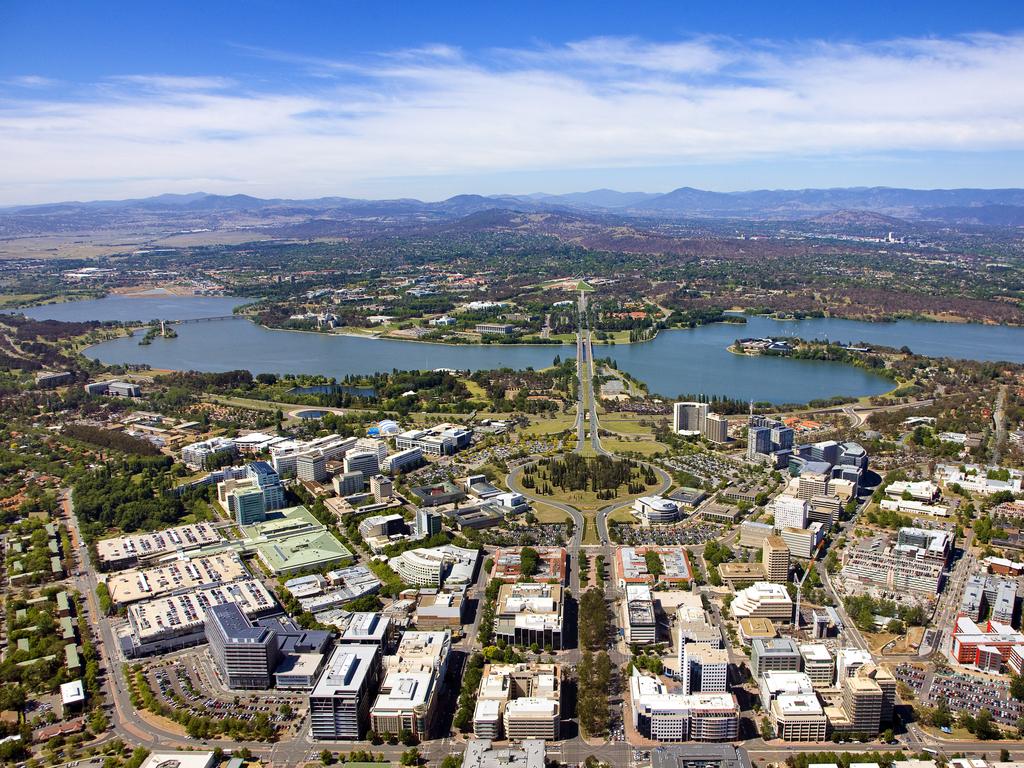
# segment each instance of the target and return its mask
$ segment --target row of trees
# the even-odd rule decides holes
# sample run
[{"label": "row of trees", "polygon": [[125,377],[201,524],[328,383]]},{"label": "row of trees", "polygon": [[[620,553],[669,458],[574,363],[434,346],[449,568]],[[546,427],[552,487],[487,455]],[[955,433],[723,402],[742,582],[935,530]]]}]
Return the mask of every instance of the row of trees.
[{"label": "row of trees", "polygon": [[606,648],[610,639],[609,635],[610,629],[609,613],[602,589],[595,587],[584,592],[580,599],[578,627],[579,643],[580,647],[594,651]]},{"label": "row of trees", "polygon": [[613,674],[611,661],[606,651],[600,651],[596,655],[584,650],[577,668],[577,714],[580,725],[585,734],[592,736],[602,735],[607,731],[610,719],[609,706],[609,694],[611,690]]}]

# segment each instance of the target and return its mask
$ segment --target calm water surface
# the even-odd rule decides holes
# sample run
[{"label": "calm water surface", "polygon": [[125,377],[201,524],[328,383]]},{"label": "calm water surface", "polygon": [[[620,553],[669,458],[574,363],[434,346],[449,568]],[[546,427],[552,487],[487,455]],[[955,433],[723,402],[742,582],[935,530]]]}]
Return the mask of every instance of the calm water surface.
[{"label": "calm water surface", "polygon": [[[791,336],[900,347],[904,345],[921,354],[981,360],[1007,360],[1024,363],[1024,328],[908,321],[877,323],[832,319],[781,321],[752,316],[746,324],[719,324],[661,333],[654,341],[641,344],[594,347],[596,356],[615,358],[619,367],[645,382],[652,392],[674,397],[681,394],[701,393],[777,402],[799,402],[831,396],[877,394],[892,388],[888,380],[851,366],[821,362],[732,355],[725,348],[739,336]],[[118,339],[92,347],[88,354],[106,363],[145,363],[157,368],[214,371],[242,369],[258,372],[322,374],[337,377],[398,369],[447,367],[474,370],[499,367],[548,367],[557,354],[564,358],[575,355],[575,346],[463,346],[294,332],[264,329],[240,317],[228,320],[179,325],[177,339],[155,339],[150,346],[139,346],[137,338]],[[168,297],[138,298],[110,297],[100,300],[30,308],[25,314],[65,320],[102,319],[130,320],[183,319],[226,315],[245,300],[227,297]]]}]

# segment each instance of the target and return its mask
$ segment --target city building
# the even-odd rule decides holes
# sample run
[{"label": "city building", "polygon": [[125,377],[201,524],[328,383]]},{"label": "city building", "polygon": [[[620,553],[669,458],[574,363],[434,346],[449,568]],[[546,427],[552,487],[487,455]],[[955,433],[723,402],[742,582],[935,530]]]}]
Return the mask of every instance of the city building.
[{"label": "city building", "polygon": [[[619,588],[624,590],[627,584],[648,584],[652,586],[659,583],[667,585],[671,588],[682,588],[692,580],[692,573],[685,548],[666,546],[620,546],[616,548],[615,569]],[[661,573],[656,576],[649,571],[648,560],[657,557],[656,569],[660,567]]]},{"label": "city building", "polygon": [[390,500],[393,496],[393,481],[387,476],[382,474],[378,474],[370,477],[370,490],[373,495],[376,502],[381,503]]},{"label": "city building", "polygon": [[797,495],[799,499],[808,501],[816,497],[827,497],[829,494],[829,486],[830,476],[821,472],[806,470],[799,475],[797,489]]},{"label": "city building", "polygon": [[991,608],[990,618],[1001,624],[1013,625],[1017,607],[1017,585],[1015,579],[983,574],[975,574],[968,577],[964,587],[960,608],[960,613],[978,622]]},{"label": "city building", "polygon": [[805,499],[785,494],[780,494],[771,503],[769,508],[774,517],[774,526],[777,531],[786,528],[805,528],[808,518],[809,502]]},{"label": "city building", "polygon": [[1004,663],[1009,661],[1011,652],[1015,647],[1024,647],[1024,633],[1014,630],[1010,625],[991,620],[979,624],[967,616],[960,616],[956,619],[952,642],[952,655],[961,664],[976,666],[988,672],[998,672]]},{"label": "city building", "polygon": [[704,438],[713,443],[720,444],[726,444],[728,441],[728,436],[729,422],[728,418],[716,413],[708,413],[705,422],[702,434]]},{"label": "city building", "polygon": [[141,390],[138,385],[130,382],[118,381],[103,381],[86,384],[84,388],[86,392],[92,395],[108,395],[113,397],[136,398],[141,396]]},{"label": "city building", "polygon": [[800,650],[795,641],[790,638],[753,638],[751,645],[750,667],[752,676],[759,681],[766,672],[800,672],[802,658]]},{"label": "city building", "polygon": [[364,474],[360,471],[347,471],[334,476],[332,480],[333,487],[336,494],[341,497],[353,495],[362,491],[365,483],[364,478]]},{"label": "city building", "polygon": [[351,450],[345,454],[343,462],[344,473],[349,474],[357,472],[361,473],[362,477],[370,477],[379,473],[381,468],[379,456],[376,452],[367,450]]},{"label": "city building", "polygon": [[341,635],[340,642],[349,645],[373,645],[385,652],[390,647],[394,633],[394,627],[390,618],[379,613],[373,612],[353,612]]},{"label": "city building", "polygon": [[478,691],[473,720],[473,729],[476,738],[517,740],[528,739],[558,740],[560,734],[561,702],[561,668],[558,664],[522,663],[518,664],[485,664]]},{"label": "city building", "polygon": [[764,618],[783,623],[791,623],[793,619],[793,603],[784,585],[776,583],[764,582],[758,582],[736,593],[735,597],[731,605],[733,616],[738,620],[745,618]]},{"label": "city building", "polygon": [[184,446],[181,451],[182,462],[191,470],[207,469],[207,462],[215,456],[224,456],[229,460],[238,454],[234,443],[229,438],[215,437],[207,440]]},{"label": "city building", "polygon": [[413,621],[417,629],[437,631],[446,629],[459,630],[466,621],[466,612],[468,605],[466,585],[451,585],[440,588],[424,588],[417,591],[415,614]]},{"label": "city building", "polygon": [[235,520],[238,525],[249,525],[264,521],[266,517],[266,503],[264,493],[256,484],[251,486],[232,489],[227,495],[229,506],[233,511]]},{"label": "city building", "polygon": [[314,740],[358,740],[363,738],[367,729],[370,707],[376,693],[380,672],[379,646],[342,643],[336,646],[309,696],[309,704],[311,731]]},{"label": "city building", "polygon": [[141,570],[126,570],[107,576],[105,580],[111,601],[117,606],[160,597],[184,590],[217,584],[234,582],[249,577],[249,572],[235,552],[219,552],[206,556],[186,557],[182,559],[175,559],[158,566]]},{"label": "city building", "polygon": [[384,674],[379,693],[370,711],[371,728],[378,733],[396,735],[406,731],[415,734],[421,739],[429,737],[435,719],[446,672],[451,643],[450,633],[409,631],[404,634],[395,655],[383,657]]},{"label": "city building", "polygon": [[762,550],[763,554],[762,563],[764,567],[764,577],[766,581],[776,583],[785,583],[789,580],[790,554],[783,537],[775,535],[765,538]]},{"label": "city building", "polygon": [[803,559],[810,559],[825,538],[825,528],[821,522],[812,522],[805,528],[782,528],[779,533],[791,555]]},{"label": "city building", "polygon": [[377,537],[388,537],[407,533],[407,527],[404,517],[400,514],[395,513],[384,515],[371,515],[359,522],[358,529],[360,536],[366,539]]},{"label": "city building", "polygon": [[812,693],[782,693],[773,700],[769,711],[772,724],[776,737],[788,742],[822,742],[826,739],[828,720],[822,705],[816,694]]},{"label": "city building", "polygon": [[332,565],[348,563],[354,559],[352,553],[321,523],[304,507],[299,506],[274,511],[265,521],[240,527],[244,539],[232,545],[254,553],[272,574],[279,575],[324,568]]},{"label": "city building", "polygon": [[525,739],[516,747],[509,746],[500,748],[493,747],[490,739],[482,738],[467,740],[461,768],[545,768],[545,741],[537,739]]},{"label": "city building", "polygon": [[173,554],[186,552],[210,545],[221,543],[223,539],[210,523],[202,522],[178,526],[151,533],[143,533],[98,540],[95,545],[98,563],[102,570],[118,570],[138,565],[144,565]]},{"label": "city building", "polygon": [[734,696],[729,693],[694,694],[686,695],[668,693],[664,685],[656,678],[642,674],[635,668],[630,678],[631,711],[634,726],[640,734],[646,738],[664,742],[705,741],[734,741],[738,735],[739,708]]},{"label": "city building", "polygon": [[728,676],[729,658],[727,649],[696,643],[685,643],[681,650],[681,665],[680,674],[683,684],[683,694],[704,693],[725,693],[728,689]]},{"label": "city building", "polygon": [[856,675],[843,679],[841,684],[842,698],[842,707],[850,724],[851,732],[873,735],[879,733],[883,703],[883,693],[878,683],[870,678]]},{"label": "city building", "polygon": [[439,586],[443,583],[458,584],[470,584],[473,580],[479,558],[479,551],[450,545],[445,545],[433,548],[419,548],[408,550],[397,556],[390,559],[389,565],[398,575],[403,583],[416,586]]},{"label": "city building", "polygon": [[330,476],[327,470],[327,458],[321,450],[311,450],[300,454],[295,457],[296,473],[297,479],[301,481],[319,483],[325,482]]},{"label": "city building", "polygon": [[836,673],[835,661],[825,644],[815,643],[813,644],[802,644],[799,649],[804,673],[808,676],[815,688],[827,688],[832,686]]},{"label": "city building", "polygon": [[[355,437],[342,437],[336,433],[308,441],[300,440],[288,440],[274,444],[269,447],[271,455],[271,463],[274,469],[282,477],[292,477],[297,476],[299,457],[305,455],[315,455],[326,461],[341,461],[359,442]],[[307,462],[307,473],[312,466]]]},{"label": "city building", "polygon": [[853,648],[840,648],[837,653],[836,659],[837,669],[837,685],[841,685],[842,680],[848,677],[851,677],[862,667],[873,663],[873,659],[870,653],[864,650]]},{"label": "city building", "polygon": [[417,538],[429,538],[442,532],[442,516],[438,513],[432,510],[425,508],[418,508],[415,513],[413,533]]},{"label": "city building", "polygon": [[216,605],[233,603],[249,618],[263,617],[280,609],[265,586],[259,581],[248,579],[225,584],[202,587],[127,606],[127,632],[118,636],[122,651],[128,658],[180,649],[206,641],[204,628],[207,610]]},{"label": "city building", "polygon": [[774,533],[774,526],[766,523],[744,520],[740,526],[739,545],[743,547],[756,548],[762,548],[765,539]]},{"label": "city building", "polygon": [[[532,581],[564,584],[567,573],[567,550],[563,547],[547,546],[529,547],[535,555],[536,571],[528,576]],[[522,576],[522,547],[498,548],[492,556],[493,564],[491,578],[508,583],[519,581]]]},{"label": "city building", "polygon": [[757,639],[761,639],[766,640],[775,638],[777,634],[776,628],[770,620],[757,618],[745,618],[738,622],[739,637],[743,645],[750,646]]},{"label": "city building", "polygon": [[564,615],[563,591],[561,585],[518,582],[501,586],[496,602],[494,638],[515,645],[528,646],[536,643],[543,648],[550,647],[555,650],[561,650]]},{"label": "city building", "polygon": [[502,335],[506,336],[516,334],[517,328],[514,324],[502,323],[478,323],[475,327],[475,332],[482,335]]},{"label": "city building", "polygon": [[632,644],[647,644],[656,642],[657,624],[654,604],[651,594],[650,587],[645,584],[628,584],[625,588],[625,599],[622,603],[622,625],[624,629],[625,642]]},{"label": "city building", "polygon": [[246,465],[246,478],[254,483],[263,491],[265,500],[265,508],[268,512],[284,508],[285,504],[284,490],[279,475],[267,461],[255,461]]},{"label": "city building", "polygon": [[703,433],[710,406],[706,403],[694,402],[675,402],[673,406],[673,416],[672,429],[677,434],[699,435]]},{"label": "city building", "polygon": [[421,448],[417,447],[414,447],[399,451],[385,458],[381,465],[381,470],[386,473],[393,475],[399,474],[410,471],[419,467],[424,463],[423,453]]},{"label": "city building", "polygon": [[273,630],[252,624],[236,604],[228,603],[210,607],[206,612],[205,633],[214,661],[217,665],[228,688],[237,689],[267,689],[271,687],[273,673],[278,661],[278,646]]},{"label": "city building", "polygon": [[423,455],[444,456],[451,455],[467,447],[471,444],[473,432],[465,426],[445,423],[430,428],[409,430],[400,434],[395,437],[396,448],[401,451],[419,447]]},{"label": "city building", "polygon": [[945,573],[952,550],[952,535],[945,531],[930,531],[913,528],[902,528],[895,543],[885,536],[875,537],[868,541],[845,549],[843,555],[843,576],[894,591],[920,592],[929,595],[938,594],[944,582]]},{"label": "city building", "polygon": [[675,502],[660,496],[645,496],[635,500],[633,506],[633,513],[639,517],[644,523],[649,525],[674,523],[680,519],[679,507]]}]

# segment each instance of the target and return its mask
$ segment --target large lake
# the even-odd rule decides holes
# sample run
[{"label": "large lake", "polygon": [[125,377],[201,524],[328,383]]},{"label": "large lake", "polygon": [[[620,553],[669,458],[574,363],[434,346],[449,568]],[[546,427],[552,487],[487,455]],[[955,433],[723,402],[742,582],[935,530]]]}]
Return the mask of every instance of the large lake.
[{"label": "large lake", "polygon": [[182,320],[231,315],[234,308],[250,301],[239,297],[177,296],[161,291],[156,291],[131,296],[113,295],[98,299],[44,305],[11,310],[35,319],[50,319],[69,322],[94,320],[120,322],[161,320]]},{"label": "large lake", "polygon": [[[922,354],[970,359],[1024,361],[1024,329],[972,324],[945,324],[910,321],[875,323],[834,319],[783,321],[751,316],[746,324],[715,324],[694,329],[663,332],[654,341],[635,345],[596,346],[595,355],[615,358],[619,367],[648,384],[650,391],[672,397],[682,394],[700,393],[776,402],[800,402],[838,395],[878,394],[892,388],[890,381],[847,365],[775,358],[737,356],[726,352],[727,345],[740,336],[792,336],[907,347]],[[87,353],[105,363],[144,363],[156,368],[215,371],[247,369],[253,372],[314,373],[337,377],[397,369],[450,367],[461,369],[546,367],[557,354],[564,358],[575,354],[575,346],[459,346],[272,330],[260,327],[242,318],[178,325],[178,338],[140,346],[137,338],[122,338],[95,346]],[[121,320],[180,319],[229,315],[239,298],[158,297],[154,298],[109,297],[105,299],[37,307],[23,311],[34,317],[66,320],[111,319]]]}]

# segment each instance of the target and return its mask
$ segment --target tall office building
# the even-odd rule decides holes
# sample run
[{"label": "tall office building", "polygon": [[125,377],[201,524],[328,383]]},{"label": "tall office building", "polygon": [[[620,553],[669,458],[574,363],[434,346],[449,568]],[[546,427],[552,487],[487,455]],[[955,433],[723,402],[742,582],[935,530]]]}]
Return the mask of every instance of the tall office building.
[{"label": "tall office building", "polygon": [[284,508],[285,504],[284,490],[279,475],[267,461],[256,461],[246,465],[246,477],[258,485],[264,493],[266,510],[271,511]]},{"label": "tall office building", "polygon": [[364,487],[364,476],[362,472],[358,471],[346,472],[334,476],[333,481],[334,490],[337,495],[342,497],[347,496],[361,492]]},{"label": "tall office building", "polygon": [[266,627],[254,626],[235,603],[220,604],[206,608],[205,632],[212,655],[219,668],[228,687],[239,689],[266,689],[271,687],[274,670],[279,659],[279,650],[274,631]]},{"label": "tall office building", "polygon": [[711,442],[718,444],[724,444],[728,442],[728,433],[729,421],[727,417],[714,413],[709,413],[706,418],[702,435]]},{"label": "tall office building", "polygon": [[770,506],[774,516],[774,529],[779,530],[787,528],[795,528],[802,529],[806,527],[808,516],[809,504],[807,500],[785,494],[781,494],[774,499]]},{"label": "tall office building", "polygon": [[378,687],[380,672],[379,646],[370,644],[340,644],[334,650],[309,696],[311,730],[314,738],[322,740],[360,740],[367,729],[370,707]]},{"label": "tall office building", "polygon": [[790,562],[790,554],[784,540],[779,535],[773,535],[765,538],[762,550],[763,554],[762,558],[766,581],[776,583],[783,583],[788,582]]},{"label": "tall office building", "polygon": [[750,426],[748,429],[747,460],[756,460],[759,455],[765,455],[771,453],[772,449],[772,430],[767,427]]},{"label": "tall office building", "polygon": [[419,508],[416,512],[414,523],[414,534],[419,537],[427,538],[441,533],[442,527],[442,516],[438,513],[427,508]]},{"label": "tall office building", "polygon": [[686,643],[682,650],[682,667],[680,671],[682,677],[684,694],[703,693],[726,693],[728,685],[728,650],[695,643]]},{"label": "tall office building", "polygon": [[829,476],[820,472],[810,471],[805,471],[799,475],[797,494],[799,498],[808,501],[816,497],[824,497],[828,496],[829,486]]},{"label": "tall office building", "polygon": [[673,404],[673,431],[677,433],[690,433],[703,434],[707,417],[709,412],[709,407],[708,403],[692,402],[678,402]]},{"label": "tall office building", "polygon": [[234,509],[236,524],[241,525],[248,525],[264,521],[266,517],[266,501],[264,492],[257,486],[248,484],[233,490],[228,494],[229,508]]},{"label": "tall office building", "polygon": [[313,450],[296,456],[296,471],[297,477],[300,481],[315,482],[324,482],[330,477],[326,467],[327,457],[320,451]]},{"label": "tall office building", "polygon": [[852,732],[874,735],[879,732],[884,699],[883,691],[876,681],[866,677],[855,676],[842,679],[842,707],[850,723]]},{"label": "tall office building", "polygon": [[380,472],[380,459],[377,452],[365,450],[351,450],[344,457],[344,473],[361,472],[364,478],[373,476]]}]

